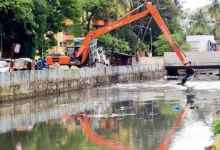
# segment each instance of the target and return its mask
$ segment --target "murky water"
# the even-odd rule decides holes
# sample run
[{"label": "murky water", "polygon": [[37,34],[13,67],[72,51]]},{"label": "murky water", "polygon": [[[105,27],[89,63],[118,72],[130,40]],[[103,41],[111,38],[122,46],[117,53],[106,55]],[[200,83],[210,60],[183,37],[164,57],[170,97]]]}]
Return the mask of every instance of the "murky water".
[{"label": "murky water", "polygon": [[[148,82],[124,85],[118,84],[111,87],[103,87],[96,89],[85,90],[52,96],[35,98],[14,103],[4,104],[0,106],[0,150],[12,150],[16,148],[24,150],[94,150],[114,149],[127,150],[133,149],[140,150],[163,150],[167,149],[172,150],[185,150],[187,149],[200,150],[212,143],[212,135],[210,127],[204,121],[214,109],[220,107],[220,82],[188,82],[186,86],[180,86],[175,82],[154,81]],[[190,109],[191,104],[187,104],[187,94],[194,93],[195,97],[195,101],[191,106],[197,109]],[[87,114],[81,112],[86,112]]]}]

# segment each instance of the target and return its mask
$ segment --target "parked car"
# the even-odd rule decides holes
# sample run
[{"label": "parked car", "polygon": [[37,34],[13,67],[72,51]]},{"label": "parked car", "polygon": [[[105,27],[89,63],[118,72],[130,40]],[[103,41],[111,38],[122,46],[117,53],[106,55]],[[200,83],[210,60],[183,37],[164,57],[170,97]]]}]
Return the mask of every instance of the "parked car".
[{"label": "parked car", "polygon": [[9,72],[9,64],[5,61],[0,61],[0,72]]}]

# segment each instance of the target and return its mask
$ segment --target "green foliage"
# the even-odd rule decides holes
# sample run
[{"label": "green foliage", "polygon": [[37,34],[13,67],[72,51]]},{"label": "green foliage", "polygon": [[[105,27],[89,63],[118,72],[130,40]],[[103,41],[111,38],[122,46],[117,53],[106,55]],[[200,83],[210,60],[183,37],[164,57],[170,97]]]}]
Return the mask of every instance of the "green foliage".
[{"label": "green foliage", "polygon": [[[173,51],[173,50],[169,43],[165,37],[164,35],[160,35],[157,41],[156,41],[152,44],[156,47],[156,51],[157,55],[162,56],[163,56],[164,52],[169,52]],[[181,48],[182,49],[186,51],[190,50],[190,45],[184,41],[182,35],[178,33],[179,34],[173,34],[172,36],[176,44],[178,44]]]},{"label": "green foliage", "polygon": [[214,122],[213,130],[214,136],[216,136],[220,134],[220,120],[219,119]]},{"label": "green foliage", "polygon": [[212,4],[210,5],[208,9],[208,13],[211,19],[215,19],[215,24],[212,30],[212,32],[215,36],[215,37],[219,39],[220,37],[220,1],[218,0],[212,0]]},{"label": "green foliage", "polygon": [[83,12],[85,12],[85,15],[82,15],[82,20],[81,24],[83,27],[85,34],[87,34],[91,29],[91,22],[94,17],[107,17],[109,15],[109,11],[112,6],[113,8],[113,3],[107,0],[82,0],[81,3],[81,7]]},{"label": "green foliage", "polygon": [[208,13],[211,19],[220,19],[220,4],[219,0],[212,0],[212,4],[210,5],[208,9]]},{"label": "green foliage", "polygon": [[73,30],[71,32],[73,33],[75,37],[83,37],[85,33],[86,34],[85,32],[84,34],[84,29],[81,22],[79,21],[78,21],[76,22],[71,26],[71,30]]},{"label": "green foliage", "polygon": [[149,45],[146,44],[141,41],[141,40],[136,34],[133,30],[132,25],[130,24],[128,25],[127,25],[117,30],[116,37],[124,40],[129,43],[129,47],[131,48],[133,54],[135,54],[136,51],[140,49],[146,52],[148,52],[149,48]]},{"label": "green foliage", "polygon": [[62,31],[64,26],[64,19],[67,18],[74,20],[76,20],[80,17],[82,13],[79,6],[80,4],[80,0],[49,0],[51,1],[45,0],[9,0],[1,2],[0,7],[0,18],[3,32],[5,36],[3,40],[3,50],[10,50],[13,43],[21,43],[21,52],[20,56],[33,57],[36,50],[40,51],[45,50],[50,47],[56,45],[56,43],[53,35],[60,31]]},{"label": "green foliage", "polygon": [[116,5],[114,5],[120,16],[121,15],[127,13],[132,7],[133,5],[132,0],[115,0],[112,2]]},{"label": "green foliage", "polygon": [[[202,8],[197,10],[196,12],[191,15],[190,20],[190,24],[189,22],[190,27],[188,33],[189,31],[189,34],[197,35],[198,34],[204,35],[205,34],[211,34],[215,35],[215,38],[218,39],[220,38],[220,2],[217,0],[212,0],[212,1],[211,5],[205,6],[206,8]],[[212,25],[209,23],[212,22]],[[207,7],[209,9],[206,9]],[[214,23],[213,21],[214,19]]]},{"label": "green foliage", "polygon": [[201,9],[198,10],[198,11],[191,16],[191,19],[190,26],[191,24],[190,33],[195,35],[198,34],[207,34],[211,32],[211,28],[208,24],[208,20],[206,15],[205,15],[206,13]]},{"label": "green foliage", "polygon": [[220,39],[220,21],[217,23],[216,24],[213,29],[212,31],[216,38],[219,39]]},{"label": "green foliage", "polygon": [[[46,52],[46,50],[56,45],[56,40],[53,35],[64,29],[64,20],[67,18],[73,20],[74,24],[71,28],[72,33],[74,33],[75,37],[82,37],[90,31],[94,29],[92,25],[92,20],[97,17],[107,18],[115,14],[110,13],[115,13],[119,16],[117,13],[121,10],[120,15],[127,12],[129,9],[136,8],[138,4],[136,0],[111,0],[113,1],[105,0],[8,0],[0,3],[0,16],[1,24],[8,24],[3,26],[3,33],[6,35],[3,42],[4,49],[10,50],[13,43],[16,42],[21,44],[21,55],[31,57],[38,51],[41,54]],[[150,15],[139,20],[116,31],[115,37],[112,37],[110,34],[100,37],[99,40],[106,48],[111,48],[114,40],[115,49],[119,52],[131,53],[135,54],[136,50],[142,49],[146,52],[149,50],[150,40],[149,32],[145,35],[142,29],[135,27],[139,25],[145,26],[149,23]],[[171,0],[160,0],[157,7],[162,17],[172,34],[182,33],[182,29],[178,20],[179,12],[182,8],[182,1],[174,0],[173,4]],[[153,41],[157,40],[157,37],[162,34],[159,28],[155,21],[152,21],[150,26],[152,30]],[[140,0],[140,5],[146,1],[144,0]],[[150,1],[156,4],[157,0],[152,0]],[[113,7],[116,12],[110,12]],[[187,45],[182,44],[183,47],[187,49]],[[220,30],[215,30],[218,34]],[[175,9],[173,6],[175,4]],[[10,21],[10,23],[6,22]]]},{"label": "green foliage", "polygon": [[128,42],[125,41],[119,38],[116,38],[110,35],[110,34],[107,34],[103,35],[98,38],[98,42],[100,46],[104,47],[106,49],[112,48],[114,44],[114,46],[116,51],[122,53],[127,53],[131,51],[131,47],[130,49]]},{"label": "green foliage", "polygon": [[150,48],[150,46],[140,41],[141,42],[140,47],[140,49],[146,53],[147,54]]}]

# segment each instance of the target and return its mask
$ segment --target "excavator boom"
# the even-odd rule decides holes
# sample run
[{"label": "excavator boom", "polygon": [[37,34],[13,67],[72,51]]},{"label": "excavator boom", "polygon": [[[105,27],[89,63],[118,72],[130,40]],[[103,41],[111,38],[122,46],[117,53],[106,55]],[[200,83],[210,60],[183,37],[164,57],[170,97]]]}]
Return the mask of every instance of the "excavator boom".
[{"label": "excavator boom", "polygon": [[[169,43],[173,49],[184,66],[188,66],[192,64],[191,63],[187,58],[185,54],[181,50],[179,47],[174,41],[167,27],[156,8],[152,5],[148,3],[146,3],[133,10],[115,22],[111,24],[95,30],[90,32],[86,35],[76,56],[78,57],[82,56],[82,62],[80,63],[84,63],[88,55],[89,51],[89,45],[90,41],[104,34],[121,27],[135,21],[148,15],[149,14],[151,14],[154,19],[165,36]],[[139,9],[139,8],[143,7],[145,6],[147,10],[143,11],[134,15],[131,15]]]}]

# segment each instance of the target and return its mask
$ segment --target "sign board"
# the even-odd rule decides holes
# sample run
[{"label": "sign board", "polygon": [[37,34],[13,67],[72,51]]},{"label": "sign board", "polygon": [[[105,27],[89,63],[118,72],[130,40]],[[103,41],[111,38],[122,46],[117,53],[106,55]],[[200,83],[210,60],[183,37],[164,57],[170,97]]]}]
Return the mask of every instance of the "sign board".
[{"label": "sign board", "polygon": [[19,44],[15,44],[14,52],[17,53],[21,52],[20,51],[20,49],[21,45]]}]

